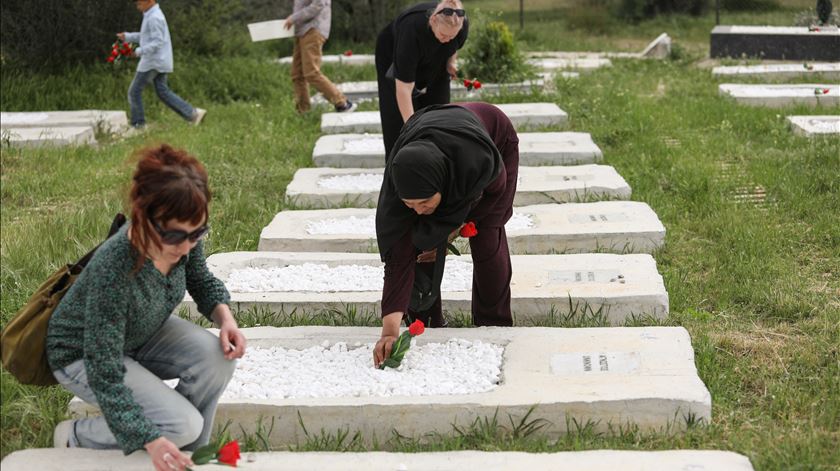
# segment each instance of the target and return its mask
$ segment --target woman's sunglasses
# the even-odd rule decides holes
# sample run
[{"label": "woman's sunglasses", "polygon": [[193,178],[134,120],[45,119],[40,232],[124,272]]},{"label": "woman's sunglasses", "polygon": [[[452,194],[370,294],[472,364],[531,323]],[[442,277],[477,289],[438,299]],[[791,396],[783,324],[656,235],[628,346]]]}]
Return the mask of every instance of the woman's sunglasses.
[{"label": "woman's sunglasses", "polygon": [[200,227],[194,231],[188,233],[180,230],[164,230],[156,221],[153,224],[163,243],[169,245],[178,245],[187,240],[191,242],[196,242],[206,235],[210,228],[208,224]]},{"label": "woman's sunglasses", "polygon": [[466,13],[464,9],[455,9],[448,7],[446,7],[437,12],[439,13],[437,14],[441,14],[445,16],[449,16],[456,15],[459,17],[463,17],[467,14]]}]

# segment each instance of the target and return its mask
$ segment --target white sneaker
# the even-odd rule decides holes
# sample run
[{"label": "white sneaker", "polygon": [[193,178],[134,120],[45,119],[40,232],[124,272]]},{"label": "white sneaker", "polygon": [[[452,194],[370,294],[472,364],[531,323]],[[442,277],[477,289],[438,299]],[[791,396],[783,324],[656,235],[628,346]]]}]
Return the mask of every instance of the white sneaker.
[{"label": "white sneaker", "polygon": [[53,441],[53,448],[70,448],[70,436],[74,433],[75,421],[73,420],[64,420],[55,426]]},{"label": "white sneaker", "polygon": [[207,109],[195,108],[195,114],[192,120],[191,119],[191,124],[198,126],[204,118],[207,113]]}]

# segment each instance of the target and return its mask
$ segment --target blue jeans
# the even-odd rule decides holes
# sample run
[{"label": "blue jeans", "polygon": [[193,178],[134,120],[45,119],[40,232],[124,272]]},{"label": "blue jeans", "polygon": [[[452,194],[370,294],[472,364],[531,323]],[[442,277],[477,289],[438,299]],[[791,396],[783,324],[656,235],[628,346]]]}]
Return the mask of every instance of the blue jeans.
[{"label": "blue jeans", "polygon": [[[218,338],[204,329],[186,320],[170,316],[160,329],[135,355],[122,357],[126,371],[124,382],[131,390],[135,401],[142,407],[147,418],[158,427],[162,435],[181,448],[192,450],[209,442],[218,401],[233,374],[236,362],[224,359]],[[97,449],[115,449],[119,447],[103,416],[77,419],[69,441],[70,446]],[[59,383],[86,402],[97,406],[95,394],[89,385],[83,359],[52,372]],[[161,380],[179,378],[178,386],[173,390]]]},{"label": "blue jeans", "polygon": [[153,82],[157,95],[161,101],[187,121],[193,120],[195,113],[194,107],[185,101],[169,89],[167,82],[167,74],[152,70],[144,72],[137,71],[128,91],[128,100],[130,105],[131,125],[137,127],[145,125],[145,118],[142,100],[142,92],[145,87]]}]

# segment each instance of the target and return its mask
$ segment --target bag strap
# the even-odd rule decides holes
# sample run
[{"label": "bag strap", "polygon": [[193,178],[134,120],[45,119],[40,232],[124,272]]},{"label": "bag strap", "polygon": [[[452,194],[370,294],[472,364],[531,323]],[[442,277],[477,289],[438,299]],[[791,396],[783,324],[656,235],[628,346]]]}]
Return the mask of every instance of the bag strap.
[{"label": "bag strap", "polygon": [[[50,291],[50,296],[64,289],[70,278],[70,274],[78,274],[83,270],[92,258],[96,251],[102,244],[101,243],[92,249],[76,262],[68,265],[66,273],[55,283]],[[121,213],[117,213],[112,222],[106,240],[114,235],[127,221],[126,217]]]}]

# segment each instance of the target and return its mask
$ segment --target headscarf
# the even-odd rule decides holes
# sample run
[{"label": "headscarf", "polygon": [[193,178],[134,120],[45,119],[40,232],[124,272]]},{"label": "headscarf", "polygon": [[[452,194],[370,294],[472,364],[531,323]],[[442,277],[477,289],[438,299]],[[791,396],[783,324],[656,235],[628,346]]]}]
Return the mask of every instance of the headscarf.
[{"label": "headscarf", "polygon": [[[483,125],[473,113],[457,105],[433,105],[416,112],[404,126],[391,152],[386,158],[386,168],[377,206],[376,219],[377,242],[383,262],[391,247],[408,232],[412,232],[412,243],[420,250],[429,250],[442,244],[450,233],[464,222],[472,206],[486,187],[500,174],[503,164],[501,155]],[[433,214],[421,216],[405,205],[402,199],[417,199],[430,197],[437,192],[441,193],[441,201]]]}]

